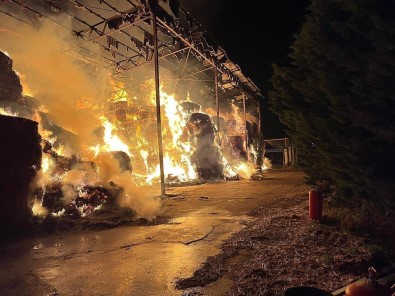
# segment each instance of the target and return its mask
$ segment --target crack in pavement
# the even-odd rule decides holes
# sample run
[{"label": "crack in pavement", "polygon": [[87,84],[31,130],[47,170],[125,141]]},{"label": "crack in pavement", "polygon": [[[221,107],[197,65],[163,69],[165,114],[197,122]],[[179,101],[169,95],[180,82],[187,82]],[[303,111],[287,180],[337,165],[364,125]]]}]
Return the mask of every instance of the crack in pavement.
[{"label": "crack in pavement", "polygon": [[197,239],[191,240],[183,243],[186,245],[189,245],[196,242],[204,240],[212,233],[214,232],[215,228],[219,226],[219,224],[213,226],[212,227],[211,231],[210,231],[204,235],[204,236]]},{"label": "crack in pavement", "polygon": [[51,256],[34,259],[37,260],[57,260],[55,259],[68,260],[74,258],[75,256],[88,254],[95,255],[107,254],[108,253],[120,250],[129,250],[136,246],[147,244],[151,244],[155,243],[160,244],[182,244],[188,246],[194,243],[205,240],[207,238],[213,233],[220,224],[212,226],[212,229],[201,237],[187,241],[157,241],[151,238],[151,240],[147,241],[140,242],[121,245],[121,246],[106,250],[95,250],[91,248],[83,251],[77,251],[71,252],[56,256]]}]

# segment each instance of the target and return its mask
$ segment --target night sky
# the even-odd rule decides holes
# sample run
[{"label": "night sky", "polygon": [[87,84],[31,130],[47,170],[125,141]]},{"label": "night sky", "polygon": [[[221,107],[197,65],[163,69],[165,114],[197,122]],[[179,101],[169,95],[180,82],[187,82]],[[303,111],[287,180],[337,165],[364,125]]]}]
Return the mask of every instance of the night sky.
[{"label": "night sky", "polygon": [[[226,51],[231,60],[240,66],[244,74],[252,79],[261,90],[265,98],[270,87],[268,80],[271,75],[271,64],[285,65],[287,61],[286,57],[295,34],[300,30],[309,0],[264,0],[259,2],[262,9],[255,7],[253,1],[219,0],[181,0],[181,4],[195,17]],[[277,117],[268,110],[268,99],[264,98],[263,103],[263,132],[264,138],[275,138],[285,136],[282,125],[278,121]]]}]

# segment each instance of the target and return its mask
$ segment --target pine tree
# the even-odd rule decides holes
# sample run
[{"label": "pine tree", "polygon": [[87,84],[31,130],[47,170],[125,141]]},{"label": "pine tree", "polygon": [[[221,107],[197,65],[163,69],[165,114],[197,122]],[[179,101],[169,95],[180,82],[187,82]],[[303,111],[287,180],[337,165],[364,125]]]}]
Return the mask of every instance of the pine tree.
[{"label": "pine tree", "polygon": [[280,119],[288,128],[287,132],[296,144],[300,161],[311,182],[330,185],[338,202],[353,202],[365,199],[384,205],[393,204],[395,176],[395,7],[395,1],[387,0],[334,0],[330,1],[313,0],[304,24],[300,32],[291,46],[290,67],[274,67],[274,73],[271,79],[273,89],[270,93],[272,110],[279,115]]}]

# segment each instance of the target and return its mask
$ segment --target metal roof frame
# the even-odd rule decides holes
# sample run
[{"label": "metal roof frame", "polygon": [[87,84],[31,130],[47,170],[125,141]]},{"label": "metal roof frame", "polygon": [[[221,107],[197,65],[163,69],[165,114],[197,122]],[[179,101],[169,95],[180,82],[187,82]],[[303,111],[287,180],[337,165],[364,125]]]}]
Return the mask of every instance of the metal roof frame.
[{"label": "metal roof frame", "polygon": [[[87,0],[83,1],[71,0],[11,0],[1,4],[8,4],[7,10],[0,4],[0,13],[36,27],[43,17],[57,25],[72,31],[75,39],[74,46],[67,52],[77,56],[84,66],[105,65],[111,72],[112,78],[124,81],[130,78],[128,72],[142,66],[154,63],[155,73],[156,113],[158,136],[160,173],[161,179],[161,195],[165,197],[165,188],[162,139],[159,67],[166,68],[175,75],[175,88],[179,82],[188,80],[204,82],[210,91],[211,98],[215,98],[217,126],[220,130],[220,106],[224,99],[231,99],[243,104],[245,127],[245,135],[247,135],[246,106],[247,98],[259,99],[262,95],[254,83],[242,74],[240,67],[229,60],[224,50],[212,41],[199,23],[194,20],[190,14],[170,0],[119,0],[110,4],[108,0]],[[90,42],[97,45],[104,50],[99,54],[91,51],[87,46]],[[56,18],[58,14],[66,15],[72,22],[71,27]],[[181,63],[174,60],[185,57],[185,62]],[[258,111],[259,122],[261,116]],[[178,71],[178,76],[173,73]]]},{"label": "metal roof frame", "polygon": [[[153,1],[137,0],[110,1],[106,0],[87,0],[83,1],[71,0],[41,0],[38,6],[35,0],[11,0],[0,5],[0,13],[7,15],[34,26],[38,24],[42,18],[46,18],[60,26],[66,27],[57,21],[55,16],[62,13],[72,19],[73,25],[72,31],[76,39],[75,54],[80,54],[82,59],[87,59],[82,52],[86,52],[86,44],[95,43],[106,52],[102,57],[105,64],[116,75],[127,77],[128,71],[138,67],[153,63],[153,51],[152,10],[151,6],[155,7],[158,31],[158,53],[159,59],[171,62],[171,57],[178,56],[185,57],[187,52],[187,60],[192,58],[201,62],[202,68],[193,71],[183,70],[179,80],[214,81],[213,73],[208,74],[215,68],[220,76],[218,80],[220,90],[224,93],[221,97],[234,96],[244,92],[248,98],[253,97],[258,98],[262,96],[260,91],[252,81],[242,73],[240,67],[228,59],[225,51],[211,40],[200,24],[186,11],[181,7],[172,5],[170,0],[159,0],[157,4]],[[95,63],[94,58],[89,58],[86,63]],[[14,9],[3,9],[14,5]]]}]

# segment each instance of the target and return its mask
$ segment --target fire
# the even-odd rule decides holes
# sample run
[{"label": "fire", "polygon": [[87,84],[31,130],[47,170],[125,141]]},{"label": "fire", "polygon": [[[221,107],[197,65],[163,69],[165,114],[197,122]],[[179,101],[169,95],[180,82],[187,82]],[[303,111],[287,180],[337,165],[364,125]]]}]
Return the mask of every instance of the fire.
[{"label": "fire", "polygon": [[118,129],[106,118],[103,116],[99,118],[103,121],[102,122],[104,129],[104,137],[103,139],[105,143],[105,145],[102,149],[109,152],[112,151],[121,151],[125,152],[128,156],[132,156],[132,155],[127,144],[126,144],[113,132]]},{"label": "fire", "polygon": [[48,172],[51,166],[51,165],[53,162],[48,155],[44,154],[42,158],[41,168],[43,173],[44,173],[44,174]]},{"label": "fire", "polygon": [[232,115],[236,123],[235,128],[235,132],[240,135],[244,135],[245,133],[245,121],[242,117],[241,114],[240,109],[233,101],[231,105],[232,109]]},{"label": "fire", "polygon": [[40,217],[45,216],[48,212],[48,210],[42,205],[43,201],[36,198],[34,201],[32,208],[33,215],[36,216]]},{"label": "fire", "polygon": [[[170,130],[171,138],[171,142],[166,144],[165,147],[164,170],[167,175],[177,176],[181,181],[196,180],[198,175],[194,167],[191,162],[191,156],[193,152],[192,146],[187,142],[181,139],[187,125],[188,114],[183,109],[173,95],[168,94],[162,90],[161,93],[161,102],[164,107],[166,118],[168,122],[167,128]],[[167,130],[165,128],[165,136]]]},{"label": "fire", "polygon": [[124,85],[122,82],[118,81],[111,80],[111,84],[113,85],[113,92],[109,100],[111,102],[127,102],[129,99],[129,95],[125,89],[124,90]]},{"label": "fire", "polygon": [[[157,147],[151,144],[156,141],[156,135],[152,132],[147,132],[145,122],[142,117],[146,109],[153,110],[151,106],[154,102],[155,92],[152,92],[147,101],[148,107],[140,107],[143,111],[126,115],[131,125],[127,129],[133,132],[131,136],[125,137],[125,141],[121,140],[117,133],[124,134],[125,127],[119,128],[122,122],[112,122],[106,117],[102,116],[101,119],[104,130],[103,144],[97,144],[88,148],[94,152],[95,158],[100,152],[119,151],[125,152],[128,156],[133,157],[133,173],[136,182],[142,185],[149,185],[159,182],[160,172]],[[165,179],[167,183],[198,181],[199,177],[197,170],[192,161],[192,156],[195,150],[187,135],[188,120],[191,114],[186,111],[174,96],[167,93],[161,88],[161,105],[163,112],[162,124],[164,156],[164,169]],[[234,176],[239,175],[245,178],[254,171],[254,167],[238,159],[236,163],[229,163],[223,155],[222,160],[225,169],[224,176]],[[133,105],[135,100],[130,100],[128,93],[122,89],[123,85],[118,85],[119,89],[111,95],[111,99],[112,103],[121,101],[126,103],[125,107]],[[232,110],[235,117],[238,111],[237,107],[233,106]],[[241,118],[239,117],[237,121],[238,129],[241,129]],[[147,81],[147,86],[151,83]],[[154,126],[155,122],[150,122]],[[191,98],[187,98],[189,102]]]},{"label": "fire", "polygon": [[41,113],[39,111],[35,111],[33,115],[32,120],[36,121],[39,123],[38,127],[38,131],[42,138],[48,141],[52,144],[56,141],[56,137],[54,137],[53,133],[50,131],[43,128],[43,122]]},{"label": "fire", "polygon": [[264,158],[263,164],[262,166],[262,170],[264,171],[272,168],[272,164],[270,160],[271,159],[269,159],[265,157]]},{"label": "fire", "polygon": [[94,146],[89,147],[89,151],[90,150],[94,152],[94,157],[96,157],[100,152],[101,147],[99,144]]},{"label": "fire", "polygon": [[5,108],[0,107],[0,115],[3,115],[17,117],[18,115],[18,113],[16,112],[12,112],[12,111]]},{"label": "fire", "polygon": [[255,168],[254,164],[247,162],[242,162],[238,164],[235,169],[242,178],[247,179],[255,172]]},{"label": "fire", "polygon": [[[125,189],[124,199],[133,201],[135,188],[147,188],[151,185],[159,183],[160,173],[156,128],[155,92],[151,93],[144,98],[130,97],[122,83],[113,83],[113,91],[108,98],[108,111],[100,109],[100,115],[95,115],[95,120],[100,120],[102,127],[94,132],[100,136],[93,141],[82,139],[82,149],[83,157],[76,155],[81,151],[74,151],[65,143],[61,143],[62,137],[52,129],[46,118],[48,111],[43,104],[36,111],[31,118],[39,123],[39,132],[43,140],[43,151],[41,169],[38,173],[37,182],[41,187],[45,194],[46,186],[53,184],[61,184],[64,199],[70,202],[78,196],[84,198],[81,190],[90,185],[99,185],[105,187],[112,182]],[[191,116],[197,112],[205,118],[211,118],[206,114],[194,109],[187,109],[183,103],[170,94],[161,89],[161,98],[164,165],[165,182],[169,184],[193,182],[201,180],[194,155],[198,151],[195,136],[191,130]],[[232,159],[224,153],[215,139],[213,144],[220,154],[220,161],[223,166],[223,177],[230,177],[239,176],[247,179],[254,171],[254,166],[243,159]],[[98,110],[94,98],[82,97],[75,99],[75,110]],[[237,106],[233,106],[231,116],[236,123],[233,133],[244,136],[245,123],[239,115],[239,110]],[[115,156],[109,152],[123,152],[133,160],[133,169],[123,171]],[[32,208],[34,214],[40,216],[47,214],[47,210],[43,206],[43,200],[35,196]],[[102,205],[91,206],[86,204],[80,205],[74,203],[82,218]],[[18,115],[0,107],[0,114],[16,116]],[[25,94],[30,90],[21,74]],[[65,209],[51,213],[57,216],[65,214]],[[65,164],[57,162],[70,161],[70,166],[64,169]],[[148,88],[152,85],[152,81],[147,81],[143,86]],[[194,104],[188,94],[187,104]],[[252,155],[256,158],[257,152],[251,147]],[[214,139],[215,127],[212,131]]]},{"label": "fire", "polygon": [[171,132],[172,137],[172,141],[173,147],[177,147],[181,136],[184,130],[186,123],[187,113],[183,112],[179,104],[172,95],[169,95],[162,90],[161,93],[161,102],[164,107],[166,117],[168,121],[168,126]]},{"label": "fire", "polygon": [[[1,26],[0,27],[0,32],[10,32],[9,30]],[[0,49],[0,51],[2,51],[6,56],[10,58],[10,55],[6,50]]]},{"label": "fire", "polygon": [[148,161],[148,159],[147,161],[149,155],[148,151],[144,150],[140,150],[140,154],[144,162],[145,167],[148,173],[149,170]]},{"label": "fire", "polygon": [[26,76],[22,74],[18,73],[19,79],[20,77],[20,82],[22,86],[23,91],[23,95],[29,96],[33,97],[33,93],[29,87],[26,81]]}]

